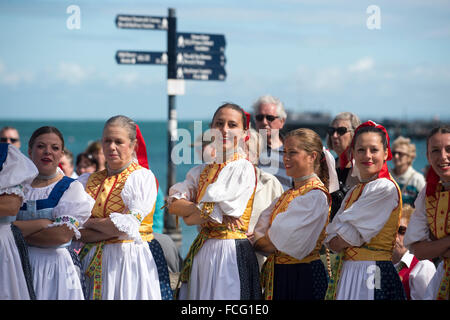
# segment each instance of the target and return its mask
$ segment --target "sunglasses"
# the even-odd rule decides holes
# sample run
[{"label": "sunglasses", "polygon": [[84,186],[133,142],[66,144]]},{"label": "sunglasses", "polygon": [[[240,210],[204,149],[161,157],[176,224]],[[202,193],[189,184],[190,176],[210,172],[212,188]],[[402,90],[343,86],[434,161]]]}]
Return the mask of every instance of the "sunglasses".
[{"label": "sunglasses", "polygon": [[398,234],[403,235],[405,235],[407,228],[408,227],[400,226],[398,230]]},{"label": "sunglasses", "polygon": [[347,133],[348,132],[352,131],[352,130],[345,127],[340,127],[336,128],[332,127],[328,127],[327,130],[328,135],[332,136],[335,133],[333,132],[337,132],[337,134],[341,136]]},{"label": "sunglasses", "polygon": [[394,158],[397,154],[399,157],[403,157],[409,155],[407,154],[402,152],[394,151],[393,150],[392,154]]},{"label": "sunglasses", "polygon": [[10,143],[15,143],[19,141],[21,139],[15,138],[9,138],[1,137],[0,140],[1,143],[9,143],[8,141],[9,139]]},{"label": "sunglasses", "polygon": [[255,116],[255,119],[258,121],[263,121],[265,117],[269,123],[270,122],[271,122],[278,118],[279,118],[279,116],[267,115],[259,114]]}]

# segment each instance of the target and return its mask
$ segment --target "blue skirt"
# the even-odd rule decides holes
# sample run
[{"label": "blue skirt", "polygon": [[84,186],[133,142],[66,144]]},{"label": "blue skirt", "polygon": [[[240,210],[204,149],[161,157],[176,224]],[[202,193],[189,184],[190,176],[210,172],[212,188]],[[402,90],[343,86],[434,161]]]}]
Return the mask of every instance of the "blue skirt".
[{"label": "blue skirt", "polygon": [[310,263],[288,264],[275,264],[274,269],[273,300],[322,300],[324,299],[328,284],[327,275],[325,268],[321,260],[315,260]]}]

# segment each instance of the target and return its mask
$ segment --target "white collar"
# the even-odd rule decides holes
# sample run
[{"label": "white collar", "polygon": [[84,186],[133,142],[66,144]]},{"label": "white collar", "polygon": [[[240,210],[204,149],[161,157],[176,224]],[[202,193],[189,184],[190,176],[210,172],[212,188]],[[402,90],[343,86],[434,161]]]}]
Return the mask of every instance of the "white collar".
[{"label": "white collar", "polygon": [[404,262],[407,267],[410,268],[410,266],[414,257],[415,256],[408,251],[410,250],[406,251],[404,255],[402,256],[401,261]]}]

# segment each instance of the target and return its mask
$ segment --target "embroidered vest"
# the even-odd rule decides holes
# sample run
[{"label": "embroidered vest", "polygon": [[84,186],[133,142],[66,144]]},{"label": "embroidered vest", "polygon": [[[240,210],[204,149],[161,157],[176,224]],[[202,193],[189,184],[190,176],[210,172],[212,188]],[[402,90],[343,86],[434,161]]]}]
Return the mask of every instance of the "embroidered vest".
[{"label": "embroidered vest", "polygon": [[[242,239],[246,238],[245,232],[247,231],[253,207],[253,201],[256,188],[256,182],[255,187],[242,216],[240,218],[244,225],[239,230],[233,231],[227,228],[226,224],[219,224],[209,221],[203,224],[201,232],[208,234],[208,238],[223,239]],[[222,169],[225,167],[227,163],[218,164],[214,163],[205,166],[199,177],[198,189],[196,197],[196,203],[200,202],[204,195],[208,186],[216,181]],[[208,211],[207,215],[211,213],[214,207],[214,203],[204,203],[204,211]]]},{"label": "embroidered vest", "polygon": [[[86,185],[86,192],[95,200],[95,204],[90,215],[93,217],[100,218],[108,217],[111,213],[115,212],[119,213],[130,214],[121,197],[121,193],[127,180],[131,173],[142,168],[139,164],[133,162],[124,170],[115,176],[107,177],[107,169],[91,174]],[[139,230],[143,241],[150,241],[154,238],[152,229],[153,221],[154,206],[151,212],[142,220],[138,214],[137,218],[142,221]]]},{"label": "embroidered vest", "polygon": [[[244,226],[234,231],[228,229],[227,225],[208,222],[202,225],[202,229],[194,241],[193,241],[184,261],[184,265],[179,278],[179,282],[188,282],[189,280],[194,258],[203,245],[206,240],[211,238],[218,239],[243,239],[247,238],[245,234],[248,228],[253,205],[253,200],[256,189],[257,182],[255,179],[255,184],[252,196],[248,200],[247,205],[241,218]],[[198,189],[196,199],[197,204],[203,197],[208,185],[216,181],[220,172],[229,162],[226,163],[206,165],[199,177]],[[206,203],[203,209],[207,208],[209,215],[212,211],[215,203]],[[239,159],[236,154],[232,161]]]},{"label": "embroidered vest", "polygon": [[[396,208],[393,209],[388,220],[378,234],[370,240],[370,242],[359,247],[347,248],[337,256],[332,273],[334,275],[330,278],[328,288],[326,293],[325,300],[335,300],[343,264],[343,260],[364,261],[392,261],[392,254],[400,222],[400,215],[402,208],[402,201],[400,189],[389,173],[389,180],[394,183],[398,194],[399,202]],[[345,204],[345,209],[348,209],[353,203],[359,199],[367,183],[359,183],[353,190]]]},{"label": "embroidered vest", "polygon": [[[391,213],[389,218],[383,227],[377,235],[371,239],[369,243],[364,244],[360,247],[352,247],[345,250],[344,260],[365,261],[388,261],[392,260],[392,254],[396,239],[400,219],[400,215],[402,208],[402,203],[400,189],[391,176],[390,181],[394,182],[398,194],[399,202],[396,208]],[[345,209],[348,209],[353,203],[359,199],[367,183],[358,184],[352,192],[345,205]]]},{"label": "embroidered vest", "polygon": [[[287,209],[291,201],[296,197],[304,195],[313,190],[321,190],[327,195],[329,206],[331,205],[331,198],[325,185],[319,180],[314,180],[297,189],[290,189],[283,193],[283,194],[277,202],[272,213],[270,224],[271,224],[277,215],[284,213]],[[275,263],[280,264],[308,263],[321,258],[319,252],[326,235],[325,230],[328,223],[328,218],[327,221],[323,228],[321,233],[312,252],[301,260],[299,260],[284,253],[280,251],[276,251],[276,258]]]},{"label": "embroidered vest", "polygon": [[[446,191],[442,189],[442,184],[439,183],[434,194],[425,197],[425,203],[427,219],[430,232],[436,239],[444,238],[450,234],[450,191]],[[443,263],[444,273],[439,288],[437,298],[439,300],[443,300],[450,299],[450,258],[445,258]]]},{"label": "embroidered vest", "polygon": [[328,202],[329,208],[328,206],[327,220],[322,230],[314,248],[310,254],[300,260],[293,257],[279,250],[269,256],[263,265],[260,277],[261,285],[264,290],[264,296],[266,300],[273,300],[273,294],[274,268],[275,264],[291,264],[308,263],[320,259],[320,254],[319,252],[322,246],[322,243],[326,235],[325,230],[328,222],[331,206],[331,197],[326,187],[318,178],[313,181],[308,183],[297,189],[289,189],[282,194],[273,209],[270,223],[270,225],[278,214],[283,214],[287,209],[292,200],[299,196],[304,195],[313,190],[322,190],[327,196]]}]

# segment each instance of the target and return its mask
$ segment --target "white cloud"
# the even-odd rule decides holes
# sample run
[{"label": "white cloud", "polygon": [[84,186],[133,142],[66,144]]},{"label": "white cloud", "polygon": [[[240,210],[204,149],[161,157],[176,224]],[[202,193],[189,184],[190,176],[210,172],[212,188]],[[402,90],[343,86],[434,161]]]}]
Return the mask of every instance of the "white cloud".
[{"label": "white cloud", "polygon": [[35,78],[33,73],[29,71],[10,71],[1,60],[0,63],[0,84],[14,87],[22,83],[29,83],[33,82],[34,78]]},{"label": "white cloud", "polygon": [[369,71],[373,69],[375,63],[372,57],[366,57],[357,61],[353,64],[349,66],[348,70],[351,72],[364,72]]},{"label": "white cloud", "polygon": [[85,68],[78,64],[69,62],[60,62],[56,75],[56,78],[65,82],[72,85],[77,85],[86,80],[89,76],[93,74],[93,68]]}]

